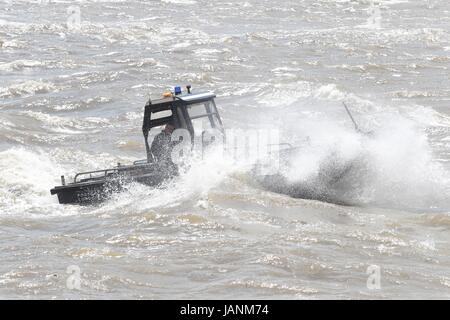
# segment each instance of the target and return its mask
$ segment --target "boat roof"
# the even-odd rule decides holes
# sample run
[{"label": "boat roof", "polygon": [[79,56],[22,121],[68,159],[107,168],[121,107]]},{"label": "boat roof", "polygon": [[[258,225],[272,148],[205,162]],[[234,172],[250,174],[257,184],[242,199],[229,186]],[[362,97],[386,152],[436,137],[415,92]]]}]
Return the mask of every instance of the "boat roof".
[{"label": "boat roof", "polygon": [[210,100],[216,97],[215,93],[211,91],[206,91],[202,92],[190,93],[168,96],[170,97],[166,97],[159,99],[153,100],[149,100],[146,105],[152,112],[156,112],[171,108],[174,103],[182,102],[182,104],[190,104],[197,103],[205,101]]}]

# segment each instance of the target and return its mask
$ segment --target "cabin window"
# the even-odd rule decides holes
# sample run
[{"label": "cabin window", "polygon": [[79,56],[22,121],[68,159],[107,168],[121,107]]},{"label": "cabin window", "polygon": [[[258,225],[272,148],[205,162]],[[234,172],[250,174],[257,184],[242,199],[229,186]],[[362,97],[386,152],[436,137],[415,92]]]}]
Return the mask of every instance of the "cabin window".
[{"label": "cabin window", "polygon": [[196,135],[200,134],[205,130],[211,129],[214,125],[215,126],[213,118],[214,115],[213,110],[215,110],[211,108],[211,103],[212,102],[208,101],[203,103],[194,104],[187,106],[188,113],[191,120],[194,131]]},{"label": "cabin window", "polygon": [[172,110],[165,110],[161,111],[154,113],[151,114],[151,119],[154,120],[166,117],[168,117],[172,116]]},{"label": "cabin window", "polygon": [[196,136],[197,136],[201,135],[203,131],[208,130],[212,128],[212,126],[208,117],[201,117],[192,120],[192,125]]},{"label": "cabin window", "polygon": [[222,124],[218,115],[216,107],[214,101],[205,101],[207,102],[188,105],[187,107],[188,113],[196,136],[203,134],[201,133],[207,130],[214,128],[223,131]]},{"label": "cabin window", "polygon": [[190,118],[205,116],[207,116],[206,105],[205,103],[200,103],[198,104],[189,105],[188,107],[188,111]]}]

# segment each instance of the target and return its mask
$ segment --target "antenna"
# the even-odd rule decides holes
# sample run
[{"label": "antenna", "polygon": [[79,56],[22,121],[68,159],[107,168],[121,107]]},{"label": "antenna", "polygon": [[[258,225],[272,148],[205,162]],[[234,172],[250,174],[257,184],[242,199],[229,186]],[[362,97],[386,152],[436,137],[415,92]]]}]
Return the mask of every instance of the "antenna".
[{"label": "antenna", "polygon": [[349,109],[345,103],[346,102],[342,102],[347,112],[347,113],[352,121],[355,127],[355,130],[359,132],[361,132],[358,126],[351,113]]}]

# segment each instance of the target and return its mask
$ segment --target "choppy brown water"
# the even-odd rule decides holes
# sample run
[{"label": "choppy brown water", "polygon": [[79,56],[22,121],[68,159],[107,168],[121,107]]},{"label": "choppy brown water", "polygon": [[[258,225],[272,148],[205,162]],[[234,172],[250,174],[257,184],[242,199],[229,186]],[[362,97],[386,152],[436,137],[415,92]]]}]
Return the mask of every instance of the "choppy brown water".
[{"label": "choppy brown water", "polygon": [[[196,0],[51,2],[2,1],[0,11],[0,298],[269,298],[273,299],[362,298],[450,298],[450,182],[449,178],[450,132],[449,90],[450,6],[446,1],[382,1],[378,12],[366,1],[263,1],[229,2]],[[353,207],[292,198],[262,190],[253,184],[247,173],[215,158],[198,165],[162,190],[135,185],[102,205],[91,207],[61,206],[49,193],[60,175],[109,166],[142,158],[144,153],[140,129],[143,106],[150,95],[157,96],[170,85],[187,84],[216,91],[217,100],[226,128],[262,128],[269,122],[282,129],[282,140],[295,143],[308,135],[314,145],[299,156],[288,175],[296,181],[308,181],[333,153],[342,162],[361,158],[367,170],[354,172],[342,188],[342,200],[351,200]],[[354,132],[340,102],[348,102],[362,128],[375,132],[367,141]],[[380,266],[381,290],[368,290],[366,269],[371,265]],[[73,15],[72,5],[80,7],[81,29],[67,29],[67,19]],[[71,289],[67,267],[80,268],[80,290]]]}]

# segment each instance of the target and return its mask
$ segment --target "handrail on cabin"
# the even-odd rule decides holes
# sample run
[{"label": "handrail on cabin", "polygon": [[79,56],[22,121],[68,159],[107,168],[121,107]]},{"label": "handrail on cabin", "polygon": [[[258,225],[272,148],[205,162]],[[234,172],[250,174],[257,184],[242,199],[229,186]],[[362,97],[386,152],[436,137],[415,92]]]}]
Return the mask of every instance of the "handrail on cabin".
[{"label": "handrail on cabin", "polygon": [[75,183],[80,182],[78,179],[80,176],[84,176],[89,175],[89,179],[92,179],[92,174],[103,173],[103,175],[99,175],[99,176],[95,178],[105,177],[109,174],[107,173],[117,173],[117,169],[104,169],[106,170],[101,170],[91,171],[79,173],[75,175],[74,180]]}]

